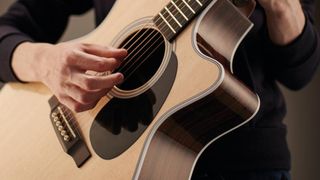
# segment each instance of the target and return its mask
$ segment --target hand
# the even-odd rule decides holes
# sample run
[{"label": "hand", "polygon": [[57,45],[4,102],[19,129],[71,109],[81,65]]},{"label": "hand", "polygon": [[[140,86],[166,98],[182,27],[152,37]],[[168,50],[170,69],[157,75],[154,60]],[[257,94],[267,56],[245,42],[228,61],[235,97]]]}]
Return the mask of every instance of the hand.
[{"label": "hand", "polygon": [[280,8],[282,8],[283,5],[287,4],[287,5],[291,3],[289,2],[296,1],[298,0],[257,0],[260,4],[265,10],[272,10],[272,9],[274,10]]},{"label": "hand", "polygon": [[[68,42],[55,45],[45,44],[40,44],[24,43],[18,47],[15,53],[19,54],[19,51],[30,49],[37,61],[32,61],[34,68],[32,69],[37,77],[37,81],[41,81],[43,83],[54,93],[61,103],[65,105],[74,111],[79,112],[92,109],[101,98],[105,95],[116,85],[122,82],[124,78],[121,73],[113,73],[108,75],[98,76],[87,72],[105,72],[109,71],[111,72],[120,65],[121,61],[127,54],[126,50],[120,49],[108,48],[96,45]],[[22,74],[19,76],[19,71],[16,71],[16,74],[24,80]],[[19,67],[15,61],[13,63],[13,67]],[[19,59],[18,54],[15,59]],[[33,79],[25,79],[29,81]],[[21,56],[24,53],[20,53]]]},{"label": "hand", "polygon": [[294,40],[302,33],[305,23],[305,17],[299,0],[257,0],[265,10],[267,18],[268,29],[270,38],[275,44],[284,45],[288,44]]}]

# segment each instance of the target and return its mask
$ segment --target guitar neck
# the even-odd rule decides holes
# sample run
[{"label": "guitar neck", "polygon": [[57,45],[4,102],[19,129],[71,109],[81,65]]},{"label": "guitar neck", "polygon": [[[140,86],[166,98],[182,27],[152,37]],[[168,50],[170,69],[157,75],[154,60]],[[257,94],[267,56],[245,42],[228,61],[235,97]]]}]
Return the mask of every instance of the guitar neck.
[{"label": "guitar neck", "polygon": [[209,4],[210,0],[171,0],[153,19],[153,21],[157,27],[166,38],[167,40],[172,41],[193,19],[197,15]]}]

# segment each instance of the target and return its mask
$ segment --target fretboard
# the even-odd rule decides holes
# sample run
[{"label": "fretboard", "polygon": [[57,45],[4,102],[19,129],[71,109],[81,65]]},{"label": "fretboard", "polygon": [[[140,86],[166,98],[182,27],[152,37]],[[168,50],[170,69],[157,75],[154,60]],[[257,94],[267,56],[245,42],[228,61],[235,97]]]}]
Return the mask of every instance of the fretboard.
[{"label": "fretboard", "polygon": [[211,0],[171,0],[153,19],[153,21],[158,28],[161,32],[166,38],[167,40],[171,41],[186,27],[189,22],[207,6],[210,1]]}]

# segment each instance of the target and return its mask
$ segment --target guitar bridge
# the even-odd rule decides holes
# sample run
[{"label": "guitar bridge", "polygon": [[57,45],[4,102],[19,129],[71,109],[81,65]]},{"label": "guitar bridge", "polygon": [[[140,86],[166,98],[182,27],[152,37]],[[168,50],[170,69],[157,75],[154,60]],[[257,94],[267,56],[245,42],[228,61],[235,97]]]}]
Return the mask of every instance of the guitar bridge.
[{"label": "guitar bridge", "polygon": [[88,159],[91,157],[91,153],[90,153],[88,148],[82,138],[79,130],[77,127],[77,123],[72,113],[68,108],[63,105],[59,103],[58,99],[53,95],[48,101],[51,108],[50,118],[53,128],[62,147],[65,152],[72,157],[76,164],[78,168],[83,165],[86,161]]}]

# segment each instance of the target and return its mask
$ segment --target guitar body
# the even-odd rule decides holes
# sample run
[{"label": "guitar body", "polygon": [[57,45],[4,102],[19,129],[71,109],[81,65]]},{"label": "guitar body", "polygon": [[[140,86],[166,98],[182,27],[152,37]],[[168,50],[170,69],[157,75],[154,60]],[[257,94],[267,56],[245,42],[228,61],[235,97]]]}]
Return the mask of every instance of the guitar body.
[{"label": "guitar body", "polygon": [[[47,100],[53,95],[46,87],[40,84],[6,84],[0,92],[0,108],[2,112],[0,118],[0,133],[1,137],[0,146],[1,157],[0,166],[0,177],[7,180],[14,179],[117,179],[189,179],[198,158],[207,146],[211,144],[218,138],[249,121],[259,109],[259,98],[232,75],[232,59],[237,47],[252,25],[229,1],[219,0],[211,3],[201,14],[199,18],[193,21],[171,42],[164,40],[163,60],[154,76],[140,88],[125,92],[115,89],[107,96],[101,99],[95,108],[89,111],[74,114],[79,130],[92,155],[79,169],[72,160],[61,148],[49,119],[51,110]],[[95,30],[86,36],[75,40],[85,43],[119,46],[126,36],[151,22],[150,18],[158,13],[170,1],[164,0],[151,1],[147,0],[117,0],[113,8],[103,23]],[[104,150],[99,144],[106,144],[107,148],[112,146],[113,142],[105,142],[105,135],[97,135],[99,123],[97,117],[108,118],[110,113],[107,109],[100,117],[104,107],[138,97],[140,104],[140,99],[146,98],[149,103],[141,108],[150,109],[151,114],[142,114],[141,117],[153,117],[142,123],[145,127],[137,137],[128,147],[121,150],[111,158],[106,157]],[[121,133],[105,131],[115,137],[114,142],[126,140],[117,136],[129,129],[127,133],[134,132],[136,128],[120,128]],[[129,112],[126,105],[120,104],[120,112],[125,111],[124,116]],[[225,23],[226,18],[238,17]],[[221,13],[230,9],[234,13]],[[159,105],[149,107],[150,102]],[[230,31],[220,31],[224,29],[230,29]]]}]

